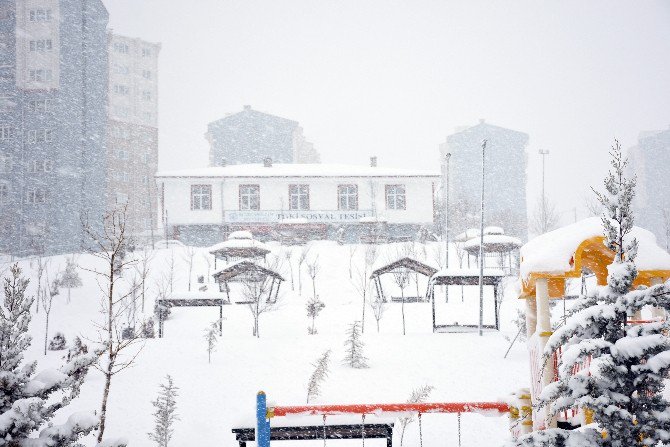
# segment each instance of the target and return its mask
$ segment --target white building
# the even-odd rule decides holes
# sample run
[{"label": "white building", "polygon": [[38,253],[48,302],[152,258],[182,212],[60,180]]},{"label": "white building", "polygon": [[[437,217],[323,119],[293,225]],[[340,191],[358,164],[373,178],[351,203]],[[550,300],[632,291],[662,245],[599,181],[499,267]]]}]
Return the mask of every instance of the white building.
[{"label": "white building", "polygon": [[179,239],[189,244],[210,244],[222,241],[231,231],[248,230],[261,239],[276,239],[283,236],[300,234],[305,238],[342,238],[353,241],[363,239],[379,232],[384,239],[403,240],[414,238],[421,227],[432,226],[434,218],[434,191],[440,180],[439,172],[349,165],[311,164],[273,164],[266,160],[265,164],[234,165],[165,172],[159,172],[156,176],[160,199],[159,210],[166,237]]}]

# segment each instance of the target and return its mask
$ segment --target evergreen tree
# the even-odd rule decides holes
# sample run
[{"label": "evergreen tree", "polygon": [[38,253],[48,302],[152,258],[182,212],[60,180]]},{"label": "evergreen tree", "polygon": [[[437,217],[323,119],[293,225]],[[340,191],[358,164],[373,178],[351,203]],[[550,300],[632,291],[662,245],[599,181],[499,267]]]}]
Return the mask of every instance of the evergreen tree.
[{"label": "evergreen tree", "polygon": [[68,289],[67,301],[69,304],[71,297],[71,288],[77,288],[82,286],[82,281],[78,273],[77,269],[77,265],[74,258],[66,258],[66,266],[65,270],[61,275],[59,281],[59,285]]},{"label": "evergreen tree", "polygon": [[[94,354],[78,354],[69,359],[67,363],[59,369],[46,369],[35,375],[36,361],[22,366],[24,352],[32,341],[27,329],[31,318],[30,309],[34,299],[25,295],[29,281],[22,276],[21,270],[15,263],[10,270],[10,276],[4,279],[4,298],[0,311],[0,422],[0,444],[11,447],[22,446],[69,446],[74,444],[80,436],[87,434],[97,427],[99,419],[91,413],[84,412],[72,414],[63,425],[53,425],[50,420],[58,410],[68,405],[79,393],[80,387],[90,366],[98,357]],[[38,430],[38,436],[34,437]]]},{"label": "evergreen tree", "polygon": [[308,300],[306,307],[307,316],[311,319],[311,327],[308,327],[308,334],[313,335],[317,333],[315,325],[315,320],[321,311],[325,308],[325,304],[320,300],[318,295]]},{"label": "evergreen tree", "polygon": [[346,349],[346,354],[342,364],[355,368],[368,368],[367,359],[363,354],[363,350],[364,344],[361,339],[361,333],[360,322],[354,321],[350,326],[347,332],[348,338],[344,344]]},{"label": "evergreen tree", "polygon": [[[620,145],[617,141],[612,151],[612,169],[605,180],[605,192],[596,194],[604,209],[603,220],[607,247],[614,251],[616,257],[608,269],[607,285],[599,288],[591,295],[582,299],[564,326],[555,332],[549,340],[544,355],[548,361],[553,352],[562,346],[563,354],[558,370],[559,380],[544,388],[541,398],[541,405],[548,405],[551,414],[573,407],[586,408],[603,434],[595,428],[588,428],[582,431],[551,429],[530,434],[518,441],[517,446],[561,446],[568,445],[621,447],[666,444],[670,439],[670,405],[662,395],[664,379],[670,371],[670,344],[666,335],[670,327],[666,322],[631,325],[627,324],[629,317],[648,305],[670,310],[670,283],[630,291],[637,272],[634,262],[637,250],[637,241],[629,236],[633,226],[631,203],[634,195],[635,179],[625,178],[624,171],[627,161],[622,157]],[[590,374],[575,373],[575,367],[587,358],[591,357]]]},{"label": "evergreen tree", "polygon": [[211,363],[211,353],[216,349],[216,345],[218,341],[217,335],[218,331],[218,326],[219,322],[217,321],[213,323],[205,330],[205,334],[204,338],[207,340],[208,363]]},{"label": "evergreen tree", "polygon": [[154,416],[155,424],[154,431],[148,434],[149,438],[156,442],[159,447],[168,447],[169,442],[172,437],[174,431],[173,426],[175,421],[179,420],[179,416],[176,412],[176,399],[179,388],[174,385],[172,376],[166,375],[167,384],[160,384],[159,394],[156,400],[151,402],[155,409]]},{"label": "evergreen tree", "polygon": [[309,404],[310,399],[318,397],[320,395],[321,391],[320,387],[327,377],[329,372],[331,350],[327,350],[322,355],[313,365],[315,368],[310,377],[307,388],[307,398],[306,403]]}]

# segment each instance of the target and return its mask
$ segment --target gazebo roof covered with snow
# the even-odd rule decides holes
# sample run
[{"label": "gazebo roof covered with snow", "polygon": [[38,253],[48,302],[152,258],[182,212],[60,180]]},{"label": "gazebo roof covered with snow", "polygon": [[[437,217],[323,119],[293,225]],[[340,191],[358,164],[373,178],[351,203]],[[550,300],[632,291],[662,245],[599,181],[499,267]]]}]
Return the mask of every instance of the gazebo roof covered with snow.
[{"label": "gazebo roof covered with snow", "polygon": [[[565,279],[581,277],[583,268],[590,270],[596,277],[599,285],[606,285],[608,272],[607,267],[614,260],[614,253],[605,246],[602,222],[599,217],[592,217],[544,234],[533,239],[523,246],[520,252],[521,256],[520,271],[522,286],[520,298],[535,297],[536,281],[541,278],[547,278],[549,298],[559,298],[564,296]],[[652,279],[666,281],[670,276],[670,254],[657,245],[655,236],[650,232],[639,227],[634,227],[627,236],[627,240],[634,238],[638,241],[638,252],[634,262],[639,272],[633,286],[652,285]]]},{"label": "gazebo roof covered with snow", "polygon": [[209,248],[209,252],[214,255],[216,259],[222,259],[227,261],[235,259],[249,259],[262,258],[266,255],[271,252],[270,248],[264,244],[254,239],[252,233],[247,231],[237,231],[230,234],[227,240]]}]

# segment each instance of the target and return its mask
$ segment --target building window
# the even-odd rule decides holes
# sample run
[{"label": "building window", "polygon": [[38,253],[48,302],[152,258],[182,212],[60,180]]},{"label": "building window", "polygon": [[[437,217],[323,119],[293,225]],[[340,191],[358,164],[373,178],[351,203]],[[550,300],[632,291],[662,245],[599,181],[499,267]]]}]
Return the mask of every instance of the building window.
[{"label": "building window", "polygon": [[36,69],[32,70],[29,70],[29,80],[32,82],[50,82],[52,79],[52,70],[48,69]]},{"label": "building window", "polygon": [[53,162],[50,160],[35,160],[29,163],[29,172],[32,173],[48,172],[52,172],[53,168]]},{"label": "building window", "polygon": [[129,46],[125,43],[119,42],[115,42],[113,45],[114,51],[123,54],[128,54],[129,52]]},{"label": "building window", "polygon": [[124,193],[116,193],[116,204],[127,204],[128,202],[128,195]]},{"label": "building window", "polygon": [[148,80],[152,79],[152,72],[149,70],[143,70],[142,74],[143,78]]},{"label": "building window", "polygon": [[152,52],[150,48],[143,48],[142,51],[142,57],[150,57],[152,54]]},{"label": "building window", "polygon": [[142,184],[144,185],[148,185],[149,181],[149,180],[148,176],[143,176],[142,179]]},{"label": "building window", "polygon": [[151,91],[143,91],[142,94],[142,99],[145,101],[151,101],[152,98]]},{"label": "building window", "polygon": [[117,74],[128,75],[130,72],[130,70],[128,66],[124,65],[114,64],[114,72]]},{"label": "building window", "polygon": [[290,210],[309,210],[309,185],[289,185],[289,206]]},{"label": "building window", "polygon": [[239,210],[260,210],[260,189],[259,185],[239,185]]},{"label": "building window", "polygon": [[338,210],[358,210],[358,190],[357,185],[338,185]]},{"label": "building window", "polygon": [[16,103],[13,98],[9,97],[0,97],[0,112],[8,112],[13,110],[16,105]]},{"label": "building window", "polygon": [[10,126],[0,126],[0,140],[8,140],[14,138],[14,128]]},{"label": "building window", "polygon": [[211,185],[191,185],[191,210],[211,210]]},{"label": "building window", "polygon": [[3,205],[7,204],[9,201],[9,185],[5,182],[0,182],[0,204]]},{"label": "building window", "polygon": [[29,44],[29,48],[31,52],[43,52],[52,50],[52,39],[41,39],[39,40],[31,40]]},{"label": "building window", "polygon": [[127,95],[129,94],[129,90],[128,86],[119,84],[115,84],[113,88],[114,88],[114,91],[116,94]]},{"label": "building window", "polygon": [[118,150],[117,153],[117,158],[121,160],[127,160],[129,159],[129,155],[128,151],[122,150]]},{"label": "building window", "polygon": [[29,109],[33,112],[46,112],[50,110],[51,108],[51,100],[49,99],[46,99],[42,100],[31,100],[29,103]]},{"label": "building window", "polygon": [[36,9],[31,9],[29,12],[29,18],[30,22],[47,22],[51,21],[52,17],[52,13],[51,9],[46,9],[38,8]]},{"label": "building window", "polygon": [[53,131],[50,129],[39,129],[37,130],[28,130],[28,138],[30,143],[53,142]]},{"label": "building window", "polygon": [[0,155],[0,173],[7,173],[11,172],[12,166],[12,160],[10,155]]},{"label": "building window", "polygon": [[39,188],[31,188],[26,191],[26,202],[29,204],[41,204],[46,203],[46,190]]},{"label": "building window", "polygon": [[406,210],[406,204],[405,185],[386,185],[386,208],[390,210]]}]

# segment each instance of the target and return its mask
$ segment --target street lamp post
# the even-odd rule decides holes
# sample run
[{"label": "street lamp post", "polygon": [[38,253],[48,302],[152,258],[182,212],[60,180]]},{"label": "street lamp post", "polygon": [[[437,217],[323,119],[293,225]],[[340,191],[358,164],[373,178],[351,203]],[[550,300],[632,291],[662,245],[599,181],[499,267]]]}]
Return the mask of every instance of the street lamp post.
[{"label": "street lamp post", "polygon": [[483,336],[483,272],[484,268],[483,249],[484,227],[484,210],[485,198],[484,194],[485,190],[485,150],[487,145],[487,141],[485,138],[482,142],[482,172],[481,195],[480,229],[479,261],[479,324],[478,328],[479,336]]},{"label": "street lamp post", "polygon": [[445,245],[445,251],[446,255],[445,262],[445,268],[449,269],[449,188],[449,170],[451,153],[446,153],[445,156],[445,205],[444,207],[445,219],[444,223],[445,227],[444,235]]},{"label": "street lamp post", "polygon": [[[542,193],[541,214],[543,227],[545,225],[547,218],[546,202],[545,189],[545,160],[546,156],[550,153],[548,150],[544,150],[540,149],[538,152],[542,157]],[[543,232],[547,230],[546,228],[542,228]]]}]

